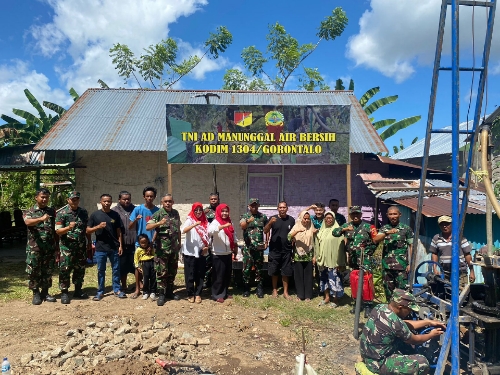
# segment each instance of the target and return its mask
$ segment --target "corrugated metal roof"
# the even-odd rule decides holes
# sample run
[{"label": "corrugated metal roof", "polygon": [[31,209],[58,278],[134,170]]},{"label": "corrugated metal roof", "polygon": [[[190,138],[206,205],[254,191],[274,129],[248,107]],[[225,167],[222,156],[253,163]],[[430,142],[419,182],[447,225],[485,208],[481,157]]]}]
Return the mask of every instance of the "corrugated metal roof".
[{"label": "corrugated metal roof", "polygon": [[[447,154],[452,152],[452,133],[433,133],[431,136],[431,140],[429,152],[429,156]],[[392,159],[404,160],[423,156],[424,150],[425,138],[418,141],[414,144],[391,156]],[[460,130],[471,130],[473,125],[473,120],[470,121],[459,124]],[[467,135],[465,134],[459,134],[459,148],[465,146]],[[444,127],[443,130],[451,130],[452,126]]]},{"label": "corrugated metal roof", "polygon": [[[418,191],[420,184],[420,180],[406,180],[394,178],[385,178],[376,173],[363,173],[358,175],[360,176],[370,191],[379,198],[385,200],[391,200],[416,211],[418,203]],[[436,194],[424,198],[422,215],[432,217],[451,214],[451,192],[436,192]],[[485,193],[471,188],[469,194],[467,213],[472,214],[486,214],[486,197]],[[437,179],[426,179],[426,189],[429,193],[433,187],[452,187],[450,182]],[[383,187],[392,188],[398,187],[401,188],[414,188],[411,190],[398,190],[384,191]],[[464,193],[460,192],[460,201]]]},{"label": "corrugated metal roof", "polygon": [[389,152],[373,127],[355,96],[349,91],[289,92],[257,92],[212,90],[214,91],[178,91],[126,89],[88,89],[52,128],[36,146],[37,150],[105,150],[128,151],[166,151],[166,108],[166,104],[206,104],[205,93],[216,93],[220,98],[210,96],[210,104],[231,105],[351,105],[351,120],[350,151],[357,153],[368,153]]}]

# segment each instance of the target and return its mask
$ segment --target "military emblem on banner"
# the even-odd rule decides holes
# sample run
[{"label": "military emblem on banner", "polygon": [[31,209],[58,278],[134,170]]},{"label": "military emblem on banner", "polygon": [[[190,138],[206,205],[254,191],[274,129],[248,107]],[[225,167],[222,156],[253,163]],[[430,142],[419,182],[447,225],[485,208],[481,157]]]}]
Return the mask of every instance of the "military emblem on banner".
[{"label": "military emblem on banner", "polygon": [[252,112],[234,112],[234,122],[237,126],[246,127],[251,125],[252,123]]}]

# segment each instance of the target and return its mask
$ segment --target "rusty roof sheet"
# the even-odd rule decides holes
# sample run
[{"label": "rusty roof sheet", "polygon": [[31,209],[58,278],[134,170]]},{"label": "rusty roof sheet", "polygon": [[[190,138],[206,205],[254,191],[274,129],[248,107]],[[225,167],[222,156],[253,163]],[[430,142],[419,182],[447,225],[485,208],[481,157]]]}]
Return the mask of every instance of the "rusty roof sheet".
[{"label": "rusty roof sheet", "polygon": [[351,105],[351,122],[350,151],[356,153],[368,153],[389,152],[372,125],[358,101],[351,91],[288,92],[259,92],[211,90],[207,91],[118,89],[88,89],[60,119],[35,147],[39,150],[83,150],[166,151],[166,104],[206,104],[205,93],[216,93],[220,98],[210,96],[211,104],[234,105]]},{"label": "rusty roof sheet", "polygon": [[[420,180],[406,180],[395,178],[385,178],[377,173],[363,173],[358,174],[371,192],[379,198],[385,200],[390,200],[416,211],[418,203],[418,191],[420,184]],[[451,186],[450,182],[437,179],[426,179],[427,192],[433,195],[424,197],[422,215],[429,217],[433,217],[451,214],[451,192],[435,192],[434,195],[431,191],[433,187],[446,188]],[[471,188],[469,192],[467,211],[468,214],[486,214],[486,197],[485,192]],[[460,202],[464,194],[460,191]],[[401,190],[391,190],[395,187],[401,188]],[[390,191],[386,190],[384,192],[383,188],[391,188]]]}]

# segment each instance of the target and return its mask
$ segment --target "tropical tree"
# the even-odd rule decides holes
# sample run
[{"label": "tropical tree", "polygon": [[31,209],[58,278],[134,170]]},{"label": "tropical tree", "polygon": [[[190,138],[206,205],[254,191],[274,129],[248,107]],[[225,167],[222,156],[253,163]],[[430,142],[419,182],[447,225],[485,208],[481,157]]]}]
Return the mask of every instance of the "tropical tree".
[{"label": "tropical tree", "polygon": [[[254,46],[250,46],[243,49],[241,56],[245,67],[251,76],[247,77],[244,73],[228,70],[224,78],[224,87],[232,87],[243,90],[254,79],[260,79],[259,88],[264,83],[267,89],[274,91],[283,91],[290,78],[304,62],[318,47],[323,40],[333,40],[342,34],[349,20],[342,8],[338,7],[319,24],[317,35],[318,39],[315,43],[300,44],[297,39],[290,35],[279,22],[269,26],[269,32],[266,37],[268,42],[265,54]],[[325,90],[329,89],[317,69],[304,67],[303,72],[299,77],[299,88],[307,90]]]},{"label": "tropical tree", "polygon": [[[399,147],[397,146],[393,146],[394,155],[400,151],[404,150],[404,142],[402,138],[401,137]],[[416,137],[412,140],[411,145],[415,144],[418,140],[418,137]]]},{"label": "tropical tree", "polygon": [[269,86],[260,78],[254,78],[246,76],[241,70],[235,69],[228,69],[225,73],[223,78],[224,84],[222,87],[223,90],[233,90],[256,91],[265,91],[269,89]]},{"label": "tropical tree", "polygon": [[218,58],[220,53],[224,52],[232,42],[232,35],[225,26],[217,27],[217,33],[209,33],[209,37],[204,43],[205,50],[202,56],[194,55],[188,57],[180,62],[177,62],[178,49],[178,44],[172,37],[144,49],[144,53],[137,58],[132,50],[125,44],[116,43],[109,51],[111,57],[119,76],[124,78],[126,84],[132,77],[142,89],[140,78],[152,88],[162,87],[168,89],[170,88],[183,77],[188,74],[207,56],[214,59]]}]

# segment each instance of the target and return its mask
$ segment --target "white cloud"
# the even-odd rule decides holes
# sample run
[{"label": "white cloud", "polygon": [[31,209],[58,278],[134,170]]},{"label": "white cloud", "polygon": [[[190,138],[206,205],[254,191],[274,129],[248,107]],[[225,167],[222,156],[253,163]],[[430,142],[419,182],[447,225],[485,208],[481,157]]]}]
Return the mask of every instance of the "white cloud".
[{"label": "white cloud", "polygon": [[[111,87],[125,86],[124,82],[117,74],[109,56],[109,50],[115,42],[127,44],[138,56],[144,47],[158,42],[168,36],[170,24],[177,21],[181,17],[186,17],[192,14],[208,3],[206,0],[45,0],[53,8],[54,14],[52,21],[46,24],[33,26],[30,32],[35,41],[37,51],[46,57],[57,57],[66,53],[71,59],[70,66],[61,64],[55,69],[67,88],[72,87],[81,92],[90,87],[98,87],[97,80],[102,79]],[[193,75],[194,79],[203,78],[205,73],[215,69],[214,62],[203,62]],[[138,86],[130,80],[129,85]]]},{"label": "white cloud", "polygon": [[[371,0],[371,9],[366,11],[359,20],[360,29],[359,33],[350,38],[347,47],[346,56],[355,61],[356,65],[376,70],[389,77],[394,78],[396,82],[401,82],[407,79],[414,73],[417,66],[432,64],[436,46],[438,25],[441,0]],[[471,56],[472,36],[472,7],[460,7],[460,48],[463,56]],[[480,64],[486,26],[486,16],[484,7],[474,7],[474,23],[476,66]],[[449,33],[451,22],[450,16],[451,8],[448,9],[443,48],[443,52],[449,54],[451,50],[450,33]],[[500,42],[497,37],[498,33],[494,33],[490,60],[493,64],[500,56]],[[450,59],[445,56],[442,60],[444,65]]]},{"label": "white cloud", "polygon": [[[43,99],[66,107],[70,105],[72,101],[68,94],[59,89],[53,90],[49,85],[49,79],[43,74],[31,69],[27,63],[19,60],[15,60],[9,65],[0,65],[0,113],[21,120],[23,120],[12,113],[12,108],[22,109],[37,115],[37,111],[30,103],[25,95],[24,90],[28,89],[42,105]],[[53,113],[44,107],[46,113]]]}]

